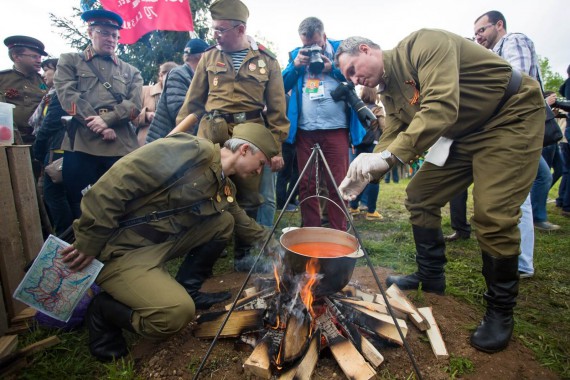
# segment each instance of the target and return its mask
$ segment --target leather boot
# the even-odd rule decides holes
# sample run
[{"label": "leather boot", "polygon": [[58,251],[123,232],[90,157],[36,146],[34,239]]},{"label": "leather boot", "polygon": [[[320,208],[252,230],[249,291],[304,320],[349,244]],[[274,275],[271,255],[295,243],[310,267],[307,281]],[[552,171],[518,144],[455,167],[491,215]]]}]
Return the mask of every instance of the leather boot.
[{"label": "leather boot", "polygon": [[175,278],[186,290],[193,299],[196,309],[206,310],[215,304],[232,298],[230,292],[205,293],[199,291],[206,279],[212,275],[212,268],[227,244],[227,240],[213,240],[194,249],[186,255],[184,260],[179,269]]},{"label": "leather boot", "polygon": [[89,333],[89,348],[92,355],[102,362],[108,362],[126,356],[128,352],[127,345],[122,333],[122,328],[135,333],[131,323],[132,309],[116,300],[106,292],[102,292],[95,296],[91,302],[86,315],[86,322]]},{"label": "leather boot", "polygon": [[487,308],[486,313],[481,322],[472,335],[470,341],[472,346],[481,351],[492,353],[500,351],[506,348],[511,338],[514,326],[513,309],[516,304],[516,298],[518,294],[519,285],[518,264],[518,257],[514,256],[505,258],[496,258],[483,251],[483,268],[482,272],[485,278],[487,285],[487,292],[484,294],[484,298],[487,302]]},{"label": "leather boot", "polygon": [[445,276],[444,267],[447,261],[445,255],[445,245],[443,235],[441,228],[425,228],[412,225],[415,244],[417,252],[416,255],[416,260],[418,268],[417,272],[404,276],[388,276],[386,282],[388,287],[395,283],[401,290],[418,289],[421,283],[423,291],[441,294],[445,293]]}]

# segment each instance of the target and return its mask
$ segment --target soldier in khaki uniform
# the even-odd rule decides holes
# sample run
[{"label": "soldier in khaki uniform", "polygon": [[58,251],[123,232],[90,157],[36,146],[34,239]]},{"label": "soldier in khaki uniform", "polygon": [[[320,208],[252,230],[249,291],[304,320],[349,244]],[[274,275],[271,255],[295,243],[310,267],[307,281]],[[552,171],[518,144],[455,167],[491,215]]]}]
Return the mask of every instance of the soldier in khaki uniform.
[{"label": "soldier in khaki uniform", "polygon": [[[120,328],[131,330],[151,339],[164,338],[179,331],[193,319],[203,294],[199,290],[234,230],[249,244],[267,238],[267,231],[246,215],[235,201],[236,189],[229,177],[256,178],[267,162],[278,153],[278,147],[265,127],[259,124],[245,123],[235,127],[233,137],[221,148],[207,140],[184,133],[175,134],[148,144],[118,161],[86,194],[82,202],[82,215],[74,224],[76,243],[62,252],[71,269],[82,269],[96,257],[106,264],[96,281],[105,291],[94,299],[88,311],[87,322],[90,333],[90,350],[98,359],[107,360],[124,356],[128,352]],[[186,274],[193,282],[182,285],[172,278],[164,266],[165,261],[187,254],[191,257],[192,271]]]},{"label": "soldier in khaki uniform", "polygon": [[[200,120],[197,135],[221,144],[231,137],[233,126],[246,120],[267,125],[280,147],[287,135],[290,126],[285,111],[285,92],[279,64],[273,55],[246,35],[246,24],[249,14],[247,7],[240,0],[215,0],[210,7],[213,23],[214,37],[218,44],[204,53],[199,63],[185,100],[177,117],[177,125],[189,115],[194,115],[196,120]],[[253,217],[263,200],[259,193],[259,178],[255,181],[235,181],[239,190],[238,203]],[[283,160],[280,154],[271,160],[272,171],[279,171],[283,165]],[[239,258],[247,255],[248,248],[237,241],[235,252]],[[266,123],[261,115],[266,106]],[[242,268],[238,265],[235,269],[246,270],[250,268]]]},{"label": "soldier in khaki uniform", "polygon": [[35,138],[32,134],[34,128],[27,122],[48,90],[47,86],[39,73],[41,66],[41,57],[46,55],[44,44],[35,38],[24,36],[12,36],[5,39],[4,43],[8,48],[8,54],[14,65],[12,69],[0,71],[0,101],[16,105],[13,112],[15,131],[14,140],[16,144],[32,144]]},{"label": "soldier in khaki uniform", "polygon": [[386,127],[375,153],[362,154],[354,160],[340,189],[346,199],[352,199],[371,181],[378,181],[396,162],[411,163],[431,147],[425,163],[407,187],[406,207],[410,211],[416,249],[417,272],[407,276],[389,276],[387,284],[396,283],[401,289],[417,289],[421,283],[423,291],[443,293],[445,289],[444,266],[446,262],[440,210],[452,197],[473,183],[474,213],[473,220],[483,258],[483,272],[487,285],[487,310],[482,322],[471,337],[471,344],[482,351],[495,352],[507,347],[513,328],[513,311],[518,293],[518,262],[520,234],[517,224],[521,216],[520,207],[527,195],[535,176],[541,151],[545,117],[544,104],[538,83],[527,75],[521,74],[493,53],[464,38],[445,31],[424,29],[411,34],[390,51],[382,51],[378,45],[366,38],[352,37],[344,41],[338,49],[336,58],[345,77],[356,83],[372,87],[379,85],[386,112]]},{"label": "soldier in khaki uniform", "polygon": [[[63,179],[76,218],[80,214],[81,191],[89,185],[93,185],[118,159],[136,149],[138,145],[135,131],[130,122],[138,116],[141,108],[141,94],[143,82],[139,70],[114,55],[123,19],[118,15],[107,10],[93,10],[82,13],[82,19],[88,23],[88,33],[91,43],[83,53],[61,54],[54,81],[58,97],[64,110],[74,118],[69,125],[62,146],[64,152]],[[105,81],[101,82],[89,64],[93,65]],[[109,85],[114,94],[107,89]]]}]

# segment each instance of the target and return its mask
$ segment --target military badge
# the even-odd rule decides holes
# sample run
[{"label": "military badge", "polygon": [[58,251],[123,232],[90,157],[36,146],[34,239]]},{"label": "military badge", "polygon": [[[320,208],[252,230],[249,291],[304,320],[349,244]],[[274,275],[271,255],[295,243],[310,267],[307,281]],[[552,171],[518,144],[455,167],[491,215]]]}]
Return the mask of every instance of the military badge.
[{"label": "military badge", "polygon": [[263,68],[261,68],[260,71],[261,74],[265,74],[266,72],[267,71]]},{"label": "military badge", "polygon": [[410,85],[414,88],[414,93],[412,97],[409,101],[410,106],[411,105],[414,105],[418,103],[420,93],[416,86],[416,82],[412,79],[413,80],[408,80],[403,83]]},{"label": "military badge", "polygon": [[257,69],[257,65],[256,67],[255,63],[251,62],[253,63],[250,63],[248,67],[250,71],[255,71]]},{"label": "military badge", "polygon": [[218,78],[217,76],[213,78],[213,85],[216,86],[218,85]]},{"label": "military badge", "polygon": [[266,65],[265,61],[260,59],[259,61],[258,59],[258,65],[261,69],[262,68],[266,67]]}]

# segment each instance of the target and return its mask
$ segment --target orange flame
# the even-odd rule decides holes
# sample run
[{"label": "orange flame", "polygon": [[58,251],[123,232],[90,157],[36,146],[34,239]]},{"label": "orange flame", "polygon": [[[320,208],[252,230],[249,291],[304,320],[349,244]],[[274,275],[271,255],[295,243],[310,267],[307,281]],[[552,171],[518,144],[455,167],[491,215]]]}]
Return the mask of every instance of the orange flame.
[{"label": "orange flame", "polygon": [[301,298],[304,304],[309,312],[311,316],[315,317],[315,313],[312,307],[314,296],[312,291],[317,282],[318,271],[320,267],[319,262],[317,258],[311,258],[306,265],[306,274],[309,278],[307,282],[303,287],[300,292]]},{"label": "orange flame", "polygon": [[274,267],[273,270],[276,281],[276,292],[279,293],[281,292],[280,287],[280,283],[281,283],[279,274],[278,273],[277,265],[274,262],[273,267]]}]

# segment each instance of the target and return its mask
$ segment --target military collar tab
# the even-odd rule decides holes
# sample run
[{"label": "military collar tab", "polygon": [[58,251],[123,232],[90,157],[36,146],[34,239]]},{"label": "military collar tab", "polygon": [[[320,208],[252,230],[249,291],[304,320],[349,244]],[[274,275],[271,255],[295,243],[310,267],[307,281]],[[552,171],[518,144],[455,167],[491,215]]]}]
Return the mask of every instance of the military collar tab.
[{"label": "military collar tab", "polygon": [[[92,45],[91,44],[83,51],[86,62],[92,60],[95,56],[99,55],[101,57],[105,57],[96,53]],[[117,56],[114,53],[110,56],[109,56],[115,65],[118,65],[118,60]]]}]

